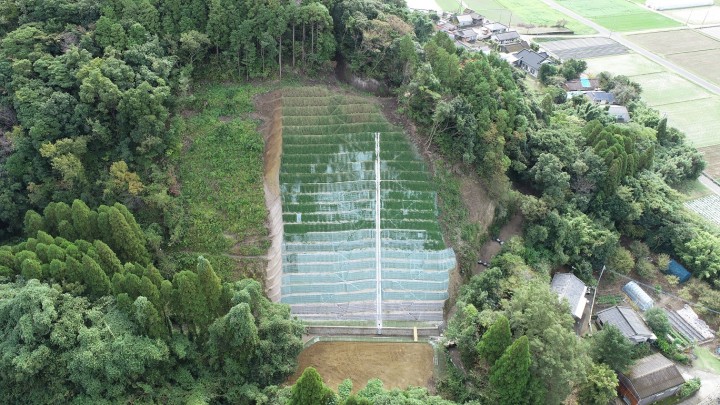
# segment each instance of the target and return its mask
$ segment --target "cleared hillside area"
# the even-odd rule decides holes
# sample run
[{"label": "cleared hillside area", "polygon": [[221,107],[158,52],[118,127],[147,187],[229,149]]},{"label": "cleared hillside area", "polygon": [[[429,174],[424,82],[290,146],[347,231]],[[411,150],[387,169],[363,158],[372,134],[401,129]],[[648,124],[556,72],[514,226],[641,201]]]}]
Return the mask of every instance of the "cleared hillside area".
[{"label": "cleared hillside area", "polygon": [[450,270],[455,268],[455,252],[445,247],[437,219],[436,193],[425,166],[410,145],[401,129],[390,124],[374,104],[363,97],[333,94],[327,88],[306,87],[282,90],[281,99],[282,123],[282,156],[279,178],[284,236],[282,250],[281,301],[290,304],[293,313],[308,321],[337,321],[379,327],[405,322],[438,323],[442,321]]}]

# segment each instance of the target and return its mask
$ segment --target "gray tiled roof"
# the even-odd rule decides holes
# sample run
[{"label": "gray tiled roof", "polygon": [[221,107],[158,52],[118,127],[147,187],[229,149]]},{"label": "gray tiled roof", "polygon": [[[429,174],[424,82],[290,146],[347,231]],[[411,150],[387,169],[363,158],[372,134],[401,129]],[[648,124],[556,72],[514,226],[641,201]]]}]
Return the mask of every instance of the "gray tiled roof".
[{"label": "gray tiled roof", "polygon": [[654,340],[655,336],[645,324],[635,311],[628,307],[624,306],[616,306],[597,312],[598,319],[603,325],[612,325],[616,327],[629,339],[635,343],[643,342],[649,340]]},{"label": "gray tiled roof", "polygon": [[593,101],[596,102],[604,102],[610,104],[615,103],[615,96],[610,93],[602,91],[588,91],[584,94]]},{"label": "gray tiled roof", "polygon": [[675,364],[659,353],[650,356],[637,360],[626,375],[641,398],[646,398],[674,387],[683,384],[685,381]]},{"label": "gray tiled roof", "polygon": [[585,284],[572,273],[556,273],[553,278],[551,284],[551,288],[561,297],[567,298],[572,314],[581,318],[587,299],[585,298],[586,288]]},{"label": "gray tiled roof", "polygon": [[547,54],[543,53],[539,54],[531,50],[524,49],[514,55],[517,57],[518,61],[522,61],[522,63],[536,70],[538,70],[543,61],[547,60]]},{"label": "gray tiled roof", "polygon": [[496,40],[502,41],[519,38],[521,36],[515,31],[509,31],[503,33],[495,34],[494,37],[498,39]]}]

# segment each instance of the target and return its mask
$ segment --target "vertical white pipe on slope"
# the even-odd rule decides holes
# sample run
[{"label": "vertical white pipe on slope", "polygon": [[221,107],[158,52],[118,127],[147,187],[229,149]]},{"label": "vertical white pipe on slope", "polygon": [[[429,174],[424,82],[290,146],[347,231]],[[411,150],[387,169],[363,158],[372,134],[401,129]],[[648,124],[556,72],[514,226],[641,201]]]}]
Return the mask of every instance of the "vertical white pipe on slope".
[{"label": "vertical white pipe on slope", "polygon": [[376,131],[375,136],[375,221],[376,277],[376,320],[377,334],[382,335],[382,284],[381,261],[381,212],[380,189],[381,176],[380,171],[380,133]]}]

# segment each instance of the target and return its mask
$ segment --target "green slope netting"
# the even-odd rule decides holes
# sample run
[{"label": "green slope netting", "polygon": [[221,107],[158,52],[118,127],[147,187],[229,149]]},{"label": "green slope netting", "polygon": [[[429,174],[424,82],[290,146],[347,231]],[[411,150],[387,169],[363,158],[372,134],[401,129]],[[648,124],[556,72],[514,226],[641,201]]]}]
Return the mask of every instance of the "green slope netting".
[{"label": "green slope netting", "polygon": [[[284,233],[281,301],[290,304],[294,313],[307,320],[352,321],[363,320],[376,322],[377,314],[377,298],[380,293],[382,321],[441,321],[444,301],[447,297],[449,271],[455,267],[455,253],[445,247],[437,221],[436,195],[425,166],[413,151],[401,130],[389,124],[375,106],[358,97],[337,96],[322,88],[299,88],[285,91],[282,98],[283,126],[283,152],[280,179],[282,198]],[[381,292],[377,290],[375,133],[380,132],[380,238]]]}]

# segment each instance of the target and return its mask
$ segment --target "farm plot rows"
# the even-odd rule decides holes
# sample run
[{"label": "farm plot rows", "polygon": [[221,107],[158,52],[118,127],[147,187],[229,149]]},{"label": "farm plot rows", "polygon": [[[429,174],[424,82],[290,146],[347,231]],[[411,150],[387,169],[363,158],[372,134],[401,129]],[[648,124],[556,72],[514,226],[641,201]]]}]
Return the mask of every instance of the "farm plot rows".
[{"label": "farm plot rows", "polygon": [[698,199],[687,202],[685,204],[688,208],[717,225],[720,225],[720,196],[713,194]]},{"label": "farm plot rows", "polygon": [[[443,303],[447,296],[448,271],[456,266],[453,251],[445,248],[437,220],[436,195],[424,165],[411,148],[401,129],[391,126],[374,105],[359,97],[332,94],[324,88],[298,88],[283,91],[283,153],[280,176],[284,229],[283,264],[281,300],[291,305],[293,312],[306,320],[361,321],[375,320],[379,310],[384,320],[441,322]],[[376,132],[380,134],[380,207],[377,206]],[[380,208],[380,249],[377,248],[377,212]],[[378,254],[382,272],[378,275]]]},{"label": "farm plot rows", "polygon": [[720,84],[720,72],[717,68],[716,63],[720,58],[720,40],[695,30],[688,29],[630,35],[627,38],[648,50],[664,57],[669,61],[710,81]]}]

